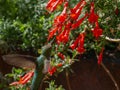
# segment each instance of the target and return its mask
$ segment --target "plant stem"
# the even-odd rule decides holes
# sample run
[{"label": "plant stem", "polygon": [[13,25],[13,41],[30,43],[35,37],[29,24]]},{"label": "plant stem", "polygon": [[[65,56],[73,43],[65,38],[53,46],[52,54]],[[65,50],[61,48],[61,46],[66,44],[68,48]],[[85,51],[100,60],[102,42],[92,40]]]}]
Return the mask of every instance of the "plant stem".
[{"label": "plant stem", "polygon": [[114,39],[107,36],[102,35],[100,36],[105,38],[105,40],[112,42],[118,42],[119,44],[120,40],[120,39]]},{"label": "plant stem", "polygon": [[[113,82],[116,88],[116,90],[120,90],[118,85],[116,81],[113,76],[109,70],[102,61],[101,64],[100,64],[106,72],[110,78]],[[96,52],[95,52],[97,57],[98,59],[98,56]]]},{"label": "plant stem", "polygon": [[69,74],[66,70],[66,77],[67,85],[69,90],[72,90],[71,87],[69,79]]},{"label": "plant stem", "polygon": [[116,90],[120,90],[118,85],[116,81],[113,76],[108,69],[104,64],[105,63],[101,62],[101,65],[108,75],[113,82],[116,88]]}]

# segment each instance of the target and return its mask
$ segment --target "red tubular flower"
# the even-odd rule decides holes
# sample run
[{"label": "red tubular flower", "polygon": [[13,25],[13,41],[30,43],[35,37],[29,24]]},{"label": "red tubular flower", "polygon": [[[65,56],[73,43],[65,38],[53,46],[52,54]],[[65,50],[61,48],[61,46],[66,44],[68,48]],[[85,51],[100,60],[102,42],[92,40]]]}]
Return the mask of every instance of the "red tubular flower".
[{"label": "red tubular flower", "polygon": [[[85,49],[84,49],[84,38],[85,38],[85,34],[84,33],[81,33],[77,38],[73,44],[70,46],[72,48],[72,50],[76,48],[77,51],[78,51],[79,53],[82,53],[85,52]],[[78,47],[77,46],[78,46]],[[77,48],[76,47],[77,47]]]},{"label": "red tubular flower", "polygon": [[80,45],[77,49],[78,52],[82,54],[82,53],[86,52],[85,51],[84,47],[80,47]]},{"label": "red tubular flower", "polygon": [[58,52],[59,59],[60,57],[63,61],[65,58],[65,57],[62,53]]},{"label": "red tubular flower", "polygon": [[70,47],[73,51],[77,46],[79,41],[79,37],[77,37],[77,38],[74,42]]},{"label": "red tubular flower", "polygon": [[65,21],[67,17],[67,12],[66,14],[68,3],[69,2],[65,2],[64,7],[64,8],[61,14],[55,18],[54,22],[54,26],[57,26],[65,22]]},{"label": "red tubular flower", "polygon": [[60,63],[56,65],[58,66],[56,67],[59,67],[64,66],[62,65],[64,64]]},{"label": "red tubular flower", "polygon": [[60,44],[61,42],[65,44],[66,43],[67,43],[69,39],[69,35],[70,31],[71,22],[68,21],[68,22],[65,26],[64,30],[57,36],[56,35],[57,44]]},{"label": "red tubular flower", "polygon": [[79,41],[80,46],[83,47],[84,47],[84,45],[85,33],[81,33],[79,36],[80,40]]},{"label": "red tubular flower", "polygon": [[84,45],[85,33],[81,33],[79,36],[79,44],[77,50],[79,53],[84,53],[85,52]]},{"label": "red tubular flower", "polygon": [[94,13],[94,2],[91,2],[91,4],[90,13]]},{"label": "red tubular flower", "polygon": [[32,70],[31,72],[29,72],[22,77],[21,76],[20,80],[12,83],[9,85],[14,85],[15,86],[21,84],[26,84],[32,77],[34,73]]},{"label": "red tubular flower", "polygon": [[72,10],[71,8],[71,15],[70,15],[73,20],[77,20],[79,16],[80,15],[83,8],[86,4],[87,3],[83,0],[77,4]]},{"label": "red tubular flower", "polygon": [[103,47],[98,57],[98,64],[100,65],[102,61],[103,57],[103,53],[104,49]]},{"label": "red tubular flower", "polygon": [[59,34],[56,38],[57,39],[57,43],[60,44],[62,42],[63,43],[67,43],[69,39],[69,36],[70,30],[65,30]]},{"label": "red tubular flower", "polygon": [[93,13],[91,13],[88,19],[88,20],[90,23],[94,23],[98,21],[99,16],[97,14]]},{"label": "red tubular flower", "polygon": [[79,16],[81,13],[83,7],[80,8],[76,11],[78,12],[73,13],[70,15],[73,20],[77,20]]},{"label": "red tubular flower", "polygon": [[69,37],[70,29],[66,29],[68,30],[65,30],[64,38],[63,39],[63,43],[67,43],[69,39]]},{"label": "red tubular flower", "polygon": [[47,4],[46,8],[49,10],[56,1],[57,0],[49,0],[49,2]]},{"label": "red tubular flower", "polygon": [[85,0],[82,0],[77,4],[76,5],[72,10],[71,8],[71,13],[75,13],[77,10],[81,5],[81,3]]},{"label": "red tubular flower", "polygon": [[95,23],[96,27],[92,30],[94,37],[95,35],[95,37],[97,40],[99,36],[102,35],[103,30],[100,28],[98,22]]},{"label": "red tubular flower", "polygon": [[58,5],[62,4],[64,0],[50,0],[47,5],[46,8],[51,12],[52,12],[56,9]]},{"label": "red tubular flower", "polygon": [[58,28],[57,32],[58,34],[62,32],[62,25],[59,25]]},{"label": "red tubular flower", "polygon": [[54,4],[50,11],[53,12],[61,2],[61,0],[57,0]]},{"label": "red tubular flower", "polygon": [[52,67],[52,68],[48,70],[48,72],[51,76],[56,72],[57,68],[56,67]]},{"label": "red tubular flower", "polygon": [[56,0],[50,0],[47,4],[46,9],[51,12],[52,12],[53,5],[56,3]]},{"label": "red tubular flower", "polygon": [[66,18],[67,18],[67,14],[62,14],[58,16],[57,16],[54,21],[54,26],[57,26],[65,22]]},{"label": "red tubular flower", "polygon": [[86,15],[74,23],[72,25],[72,29],[75,29],[81,25],[81,24],[88,15],[89,14],[84,14]]},{"label": "red tubular flower", "polygon": [[95,15],[94,8],[94,2],[92,2],[91,5],[90,14],[88,20],[90,23],[94,23],[98,21],[99,16],[96,14]]},{"label": "red tubular flower", "polygon": [[57,27],[53,28],[53,29],[49,31],[48,41],[52,38],[58,29],[58,27]]},{"label": "red tubular flower", "polygon": [[69,21],[68,20],[66,26],[65,24],[65,29],[70,29],[71,28],[71,24],[73,24]]},{"label": "red tubular flower", "polygon": [[22,77],[20,78],[19,83],[22,84],[26,84],[31,78],[34,74],[34,72],[32,71],[26,74]]}]

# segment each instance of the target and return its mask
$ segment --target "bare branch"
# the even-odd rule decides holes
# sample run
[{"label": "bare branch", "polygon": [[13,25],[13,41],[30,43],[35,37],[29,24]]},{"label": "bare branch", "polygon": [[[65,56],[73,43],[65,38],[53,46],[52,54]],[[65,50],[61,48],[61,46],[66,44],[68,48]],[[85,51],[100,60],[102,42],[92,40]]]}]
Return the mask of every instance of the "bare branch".
[{"label": "bare branch", "polygon": [[101,65],[108,75],[112,81],[113,81],[116,88],[116,90],[120,90],[118,85],[116,81],[113,76],[108,69],[102,62]]},{"label": "bare branch", "polygon": [[106,40],[112,42],[116,42],[120,43],[120,39],[114,39],[107,36],[102,35],[100,36],[106,39]]}]

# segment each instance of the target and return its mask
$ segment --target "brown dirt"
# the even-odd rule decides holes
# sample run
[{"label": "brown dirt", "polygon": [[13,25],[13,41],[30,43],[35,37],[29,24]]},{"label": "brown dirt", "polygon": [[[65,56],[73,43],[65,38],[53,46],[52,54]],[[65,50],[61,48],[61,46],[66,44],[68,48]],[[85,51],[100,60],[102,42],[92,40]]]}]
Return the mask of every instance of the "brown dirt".
[{"label": "brown dirt", "polygon": [[[104,67],[99,66],[97,63],[97,61],[94,54],[92,55],[93,54],[88,55],[87,53],[87,56],[85,55],[82,56],[79,62],[75,62],[71,67],[74,72],[69,74],[69,81],[71,89],[72,90],[116,90],[116,88],[113,82],[110,78],[106,72],[103,68]],[[106,51],[104,54],[104,60],[103,60],[105,65],[109,70],[115,79],[120,89],[120,57],[119,59],[120,55],[120,52],[117,52],[111,53],[111,51]],[[65,72],[61,73],[60,73],[57,78],[53,78],[56,79],[56,83],[57,85],[61,85],[67,90],[71,90],[68,87],[66,78],[65,73]],[[43,88],[42,90],[44,90]]]},{"label": "brown dirt", "polygon": [[7,64],[3,61],[1,55],[0,57],[0,71],[4,76],[6,73],[10,73],[12,69],[13,66]]}]

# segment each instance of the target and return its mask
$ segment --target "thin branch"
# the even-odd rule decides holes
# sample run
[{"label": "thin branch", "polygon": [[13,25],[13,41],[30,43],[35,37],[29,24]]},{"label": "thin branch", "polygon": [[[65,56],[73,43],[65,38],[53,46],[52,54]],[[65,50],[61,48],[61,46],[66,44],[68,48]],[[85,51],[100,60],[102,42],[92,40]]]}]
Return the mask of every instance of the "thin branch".
[{"label": "thin branch", "polygon": [[[120,90],[118,85],[115,79],[109,70],[104,64],[102,61],[101,64],[100,64],[106,72],[110,78],[113,82],[116,88],[116,90]],[[98,56],[96,52],[95,53],[97,57],[98,60]]]},{"label": "thin branch", "polygon": [[39,88],[39,90],[42,90],[43,88],[44,81],[48,80],[49,78],[46,74],[44,78],[43,78]]},{"label": "thin branch", "polygon": [[67,71],[66,72],[66,77],[67,85],[69,90],[72,90],[71,87],[69,79],[69,75]]},{"label": "thin branch", "polygon": [[113,42],[119,42],[120,44],[120,39],[114,39],[107,36],[102,35],[100,36],[104,38],[108,41]]},{"label": "thin branch", "polygon": [[113,82],[116,88],[116,90],[120,90],[118,85],[116,81],[113,76],[108,69],[104,64],[105,63],[101,63],[101,65],[104,69],[110,78]]}]

